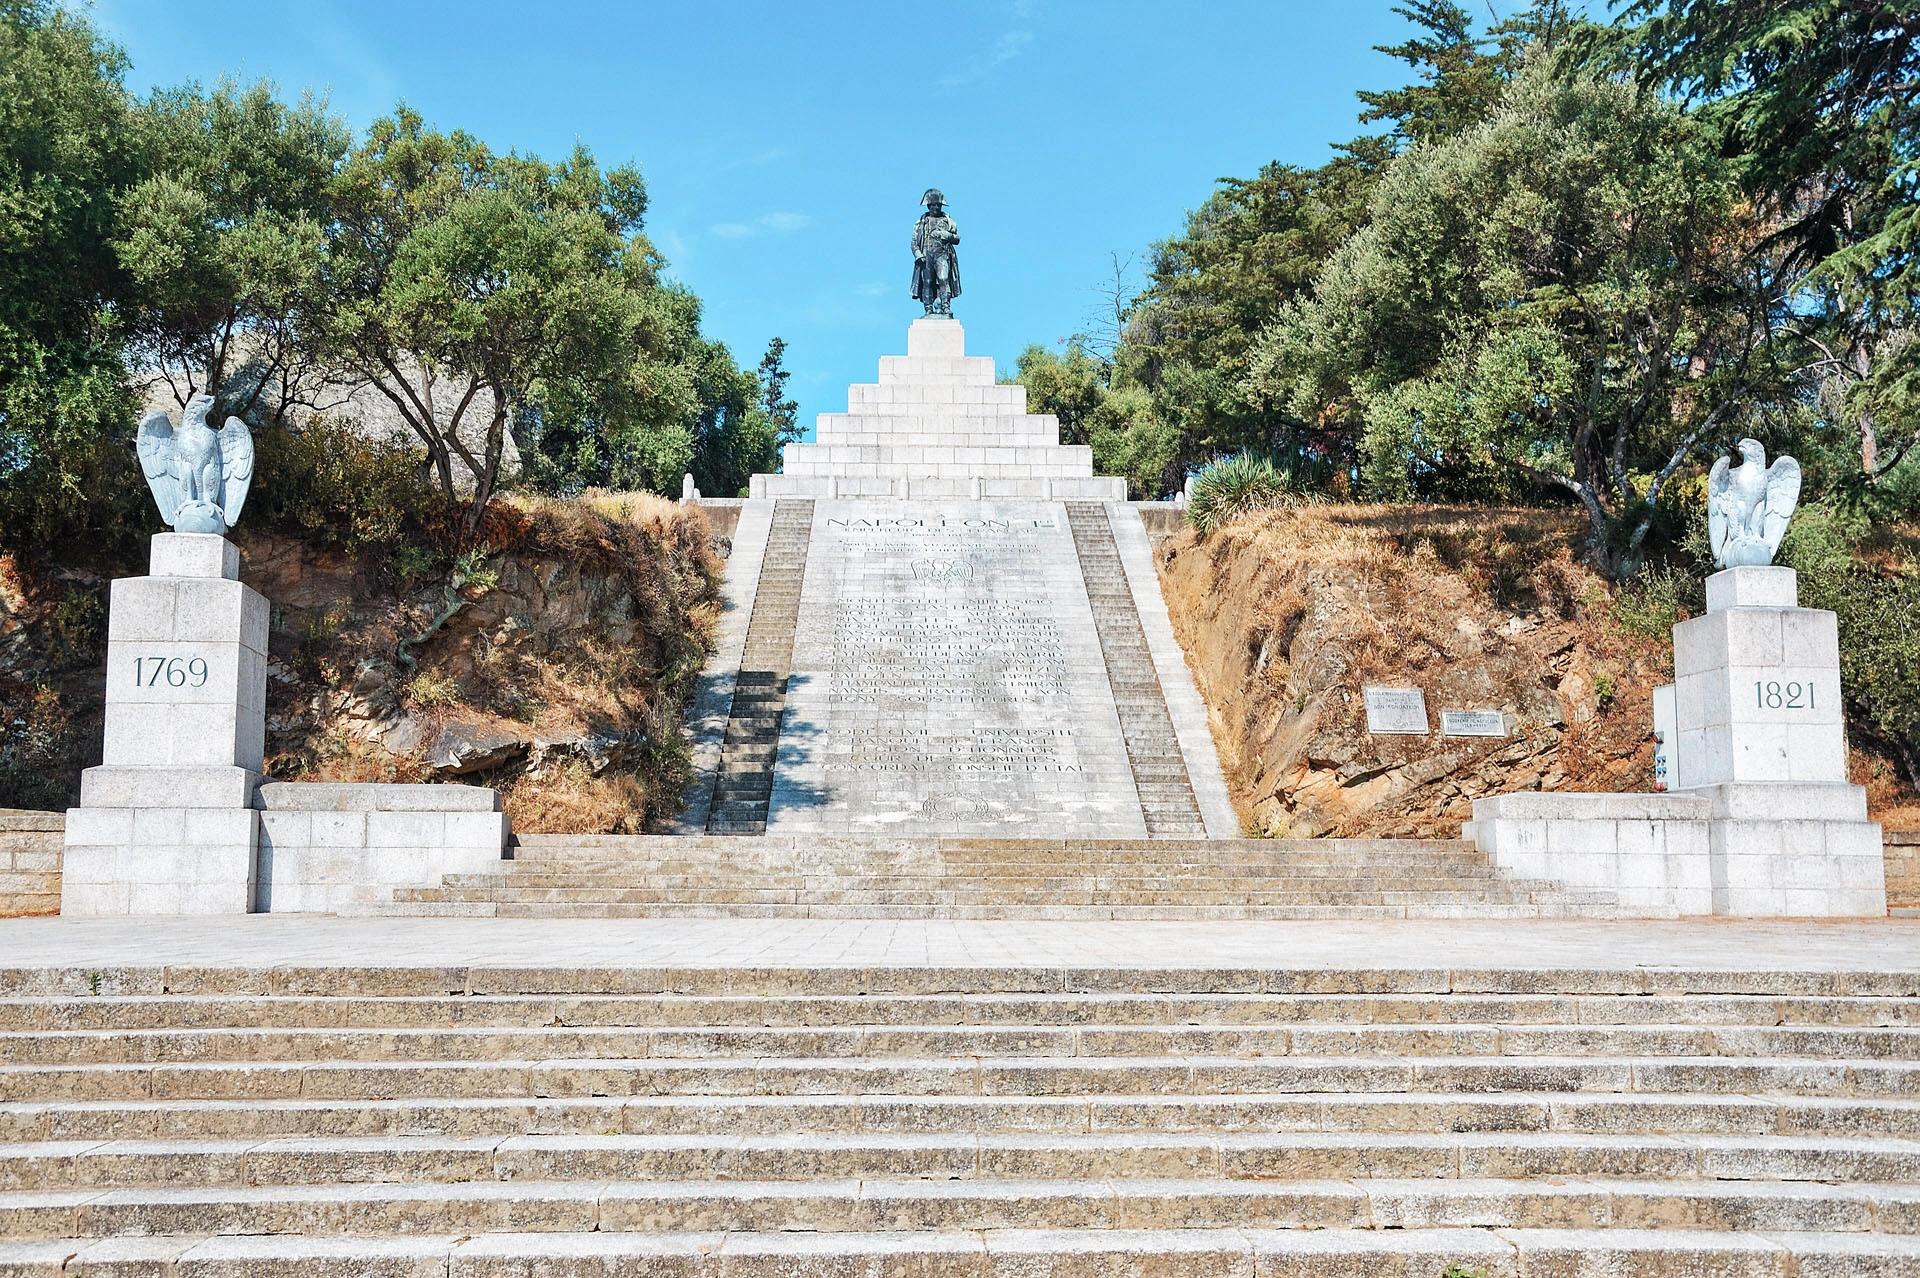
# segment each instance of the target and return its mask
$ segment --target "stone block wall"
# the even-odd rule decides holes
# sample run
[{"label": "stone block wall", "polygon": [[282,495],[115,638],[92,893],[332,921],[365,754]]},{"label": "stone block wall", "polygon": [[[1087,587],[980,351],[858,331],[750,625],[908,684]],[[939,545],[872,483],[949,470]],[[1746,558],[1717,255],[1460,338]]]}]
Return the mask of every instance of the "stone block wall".
[{"label": "stone block wall", "polygon": [[62,813],[0,809],[0,917],[54,915],[59,913],[64,817]]},{"label": "stone block wall", "polygon": [[394,888],[436,886],[446,874],[481,872],[498,868],[509,838],[509,825],[496,790],[462,785],[283,783],[263,783],[257,796],[261,826],[256,910],[263,912],[356,912],[390,901]]},{"label": "stone block wall", "polygon": [[998,383],[992,358],[965,356],[962,325],[952,319],[922,319],[910,327],[907,355],[882,357],[878,382],[850,385],[848,412],[820,414],[814,441],[785,445],[781,474],[752,476],[749,493],[755,498],[946,500],[964,499],[1125,500],[1125,482],[1117,478],[1095,476],[1089,446],[1060,444],[1060,425],[1053,415],[1029,413],[1024,385]]},{"label": "stone block wall", "polygon": [[1716,912],[1709,837],[1710,801],[1694,795],[1521,792],[1474,800],[1473,818],[1462,831],[1503,870],[1517,877],[1552,880],[1570,888],[1614,891],[1620,905],[1649,915],[1707,915]]},{"label": "stone block wall", "polygon": [[1889,910],[1920,910],[1920,831],[1884,831],[1885,882]]}]

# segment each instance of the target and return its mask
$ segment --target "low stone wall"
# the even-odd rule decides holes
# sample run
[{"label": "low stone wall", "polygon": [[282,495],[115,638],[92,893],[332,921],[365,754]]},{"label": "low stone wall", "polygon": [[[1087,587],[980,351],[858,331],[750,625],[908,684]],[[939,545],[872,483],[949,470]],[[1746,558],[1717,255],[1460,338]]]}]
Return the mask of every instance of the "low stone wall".
[{"label": "low stone wall", "polygon": [[64,814],[55,812],[0,809],[0,918],[59,914]]},{"label": "low stone wall", "polygon": [[1141,501],[1128,503],[1137,511],[1153,545],[1157,548],[1163,540],[1185,527],[1186,507],[1173,502],[1153,501]]},{"label": "low stone wall", "polygon": [[1889,909],[1920,909],[1920,831],[1883,831],[1887,896]]},{"label": "low stone wall", "polygon": [[1649,914],[1707,915],[1715,912],[1709,851],[1709,801],[1703,797],[1667,794],[1602,794],[1527,792],[1474,800],[1472,821],[1462,831],[1502,869],[1517,877],[1552,880],[1569,888],[1614,891],[1620,906]]},{"label": "low stone wall", "polygon": [[448,784],[414,785],[279,782],[260,785],[255,803],[261,814],[255,909],[260,912],[355,912],[389,901],[394,888],[437,886],[444,875],[495,870],[505,853],[510,828],[497,791],[482,787]]}]

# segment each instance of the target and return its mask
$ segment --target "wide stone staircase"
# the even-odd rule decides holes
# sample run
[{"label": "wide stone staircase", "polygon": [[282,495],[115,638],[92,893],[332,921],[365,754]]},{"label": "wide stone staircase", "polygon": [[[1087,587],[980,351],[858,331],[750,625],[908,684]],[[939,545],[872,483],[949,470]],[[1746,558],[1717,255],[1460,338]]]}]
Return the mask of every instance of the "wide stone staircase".
[{"label": "wide stone staircase", "polygon": [[1606,893],[1570,891],[1550,882],[1505,877],[1469,842],[1440,840],[1154,840],[1114,841],[949,839],[865,840],[802,836],[752,839],[688,836],[522,835],[513,859],[496,872],[448,876],[440,886],[400,890],[375,913],[515,917],[687,917],[710,916],[1004,919],[1303,919],[1606,916],[1613,899]]},{"label": "wide stone staircase", "polygon": [[863,1278],[1168,1278],[1488,1275],[1853,1277],[1920,1273],[1920,977],[1911,972],[1713,972],[1605,967],[1554,970],[897,968],[77,967],[0,971],[0,1274],[547,1276],[561,1273]]}]

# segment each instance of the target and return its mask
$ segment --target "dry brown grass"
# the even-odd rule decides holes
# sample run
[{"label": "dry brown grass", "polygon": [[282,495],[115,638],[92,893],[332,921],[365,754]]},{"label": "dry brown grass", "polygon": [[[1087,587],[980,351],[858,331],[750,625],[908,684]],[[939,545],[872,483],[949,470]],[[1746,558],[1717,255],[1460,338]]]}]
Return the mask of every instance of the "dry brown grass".
[{"label": "dry brown grass", "polygon": [[503,805],[515,830],[525,832],[579,833],[638,833],[645,829],[649,812],[666,810],[673,795],[650,792],[647,782],[632,773],[593,774],[584,763],[570,763],[522,781],[508,792]]}]

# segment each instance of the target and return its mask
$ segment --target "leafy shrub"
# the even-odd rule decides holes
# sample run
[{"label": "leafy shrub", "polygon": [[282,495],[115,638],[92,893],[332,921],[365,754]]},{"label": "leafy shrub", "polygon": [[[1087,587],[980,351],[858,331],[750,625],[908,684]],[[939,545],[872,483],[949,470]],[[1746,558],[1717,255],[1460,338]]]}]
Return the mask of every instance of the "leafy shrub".
[{"label": "leafy shrub", "polygon": [[1920,575],[1886,577],[1856,568],[1826,577],[1800,575],[1801,605],[1831,609],[1837,614],[1843,691],[1850,711],[1850,726],[1880,741],[1896,756],[1910,784],[1920,788],[1920,629],[1914,622],[1920,615]]},{"label": "leafy shrub", "polygon": [[1920,787],[1920,630],[1913,622],[1920,614],[1920,575],[1911,563],[1894,575],[1884,575],[1861,563],[1853,548],[1869,526],[1855,513],[1815,504],[1798,512],[1783,541],[1779,561],[1797,570],[1801,606],[1833,610],[1837,614],[1842,682],[1851,728],[1875,739],[1895,755],[1910,784]]},{"label": "leafy shrub", "polygon": [[449,707],[460,704],[462,699],[460,686],[454,679],[445,673],[434,671],[421,671],[410,680],[406,687],[406,697],[409,703],[419,708]]},{"label": "leafy shrub", "polygon": [[1241,454],[1214,461],[1205,467],[1196,478],[1187,511],[1188,523],[1204,535],[1246,514],[1284,504],[1297,498],[1287,476],[1267,459],[1249,454]]},{"label": "leafy shrub", "polygon": [[31,465],[15,470],[6,469],[6,457],[0,457],[0,548],[21,552],[29,560],[75,565],[116,574],[145,571],[148,535],[164,530],[137,463],[131,428],[71,442],[60,453],[57,465]]},{"label": "leafy shrub", "polygon": [[1645,570],[1637,577],[1620,587],[1613,600],[1612,616],[1621,629],[1632,635],[1649,640],[1668,639],[1675,624],[1698,611],[1702,605],[1702,586],[1692,576],[1672,566],[1660,566]]},{"label": "leafy shrub", "polygon": [[0,680],[0,806],[44,810],[64,808],[73,800],[71,783],[81,766],[78,736],[69,711],[53,687]]},{"label": "leafy shrub", "polygon": [[299,428],[277,427],[256,431],[256,474],[247,510],[248,522],[292,534],[311,544],[353,552],[390,545],[433,524],[441,513],[439,498],[421,471],[419,451],[401,444],[370,439],[348,425],[325,418],[317,418]]}]

